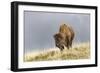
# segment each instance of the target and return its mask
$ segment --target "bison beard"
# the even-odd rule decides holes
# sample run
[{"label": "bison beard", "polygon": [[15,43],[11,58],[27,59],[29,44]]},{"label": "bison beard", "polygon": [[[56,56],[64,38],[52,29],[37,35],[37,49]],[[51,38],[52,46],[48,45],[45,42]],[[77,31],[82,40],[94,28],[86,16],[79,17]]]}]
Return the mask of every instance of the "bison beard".
[{"label": "bison beard", "polygon": [[74,32],[72,28],[65,24],[62,24],[60,27],[59,32],[54,35],[55,43],[56,47],[57,47],[62,51],[64,48],[64,46],[68,48],[68,50],[71,46],[72,48],[72,43],[74,36]]}]

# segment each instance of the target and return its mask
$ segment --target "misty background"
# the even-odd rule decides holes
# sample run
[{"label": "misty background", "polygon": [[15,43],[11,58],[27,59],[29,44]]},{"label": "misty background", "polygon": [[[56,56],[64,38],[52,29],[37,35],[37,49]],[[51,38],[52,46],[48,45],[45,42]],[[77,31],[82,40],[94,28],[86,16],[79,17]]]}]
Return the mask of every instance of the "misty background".
[{"label": "misty background", "polygon": [[36,12],[28,11],[24,11],[24,45],[25,53],[33,51],[37,51],[53,48],[55,47],[55,42],[53,36],[53,35],[59,31],[59,28],[61,24],[66,23],[64,24],[69,24],[73,29],[75,33],[75,37],[73,42],[75,43],[88,42],[90,41],[90,16],[89,14],[85,14],[79,13],[78,14],[74,13],[64,13],[48,12]]}]

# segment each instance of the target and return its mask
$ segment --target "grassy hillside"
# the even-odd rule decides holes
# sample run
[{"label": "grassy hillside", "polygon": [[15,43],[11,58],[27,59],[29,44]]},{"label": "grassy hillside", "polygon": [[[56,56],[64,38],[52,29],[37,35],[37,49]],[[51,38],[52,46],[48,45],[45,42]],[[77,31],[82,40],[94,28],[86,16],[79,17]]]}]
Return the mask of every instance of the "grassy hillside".
[{"label": "grassy hillside", "polygon": [[73,47],[68,50],[66,47],[62,52],[58,49],[60,48],[54,48],[40,52],[36,53],[32,52],[34,53],[29,53],[25,55],[24,61],[26,62],[37,61],[43,61],[56,60],[69,60],[82,59],[86,59],[90,58],[90,44],[88,43],[82,43],[78,44],[74,44]]}]

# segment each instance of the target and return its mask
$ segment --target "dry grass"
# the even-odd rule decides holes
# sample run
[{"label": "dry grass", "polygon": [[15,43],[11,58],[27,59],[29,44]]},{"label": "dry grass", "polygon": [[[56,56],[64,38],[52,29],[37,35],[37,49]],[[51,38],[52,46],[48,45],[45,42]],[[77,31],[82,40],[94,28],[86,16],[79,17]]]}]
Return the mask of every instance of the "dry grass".
[{"label": "dry grass", "polygon": [[68,50],[66,47],[62,52],[57,48],[51,49],[44,51],[36,53],[32,53],[26,54],[24,60],[25,62],[38,61],[43,61],[56,60],[69,60],[82,59],[86,59],[90,58],[90,44],[88,43],[80,43],[82,44],[77,44],[75,45],[74,43],[73,47]]}]

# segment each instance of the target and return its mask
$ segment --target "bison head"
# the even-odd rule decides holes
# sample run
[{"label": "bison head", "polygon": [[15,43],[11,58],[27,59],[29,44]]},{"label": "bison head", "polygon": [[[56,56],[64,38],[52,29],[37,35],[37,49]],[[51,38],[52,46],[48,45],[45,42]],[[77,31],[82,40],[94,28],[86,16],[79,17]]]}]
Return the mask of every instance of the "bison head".
[{"label": "bison head", "polygon": [[65,39],[65,35],[62,33],[58,33],[54,35],[55,43],[56,47],[57,47],[62,51],[64,49]]}]

